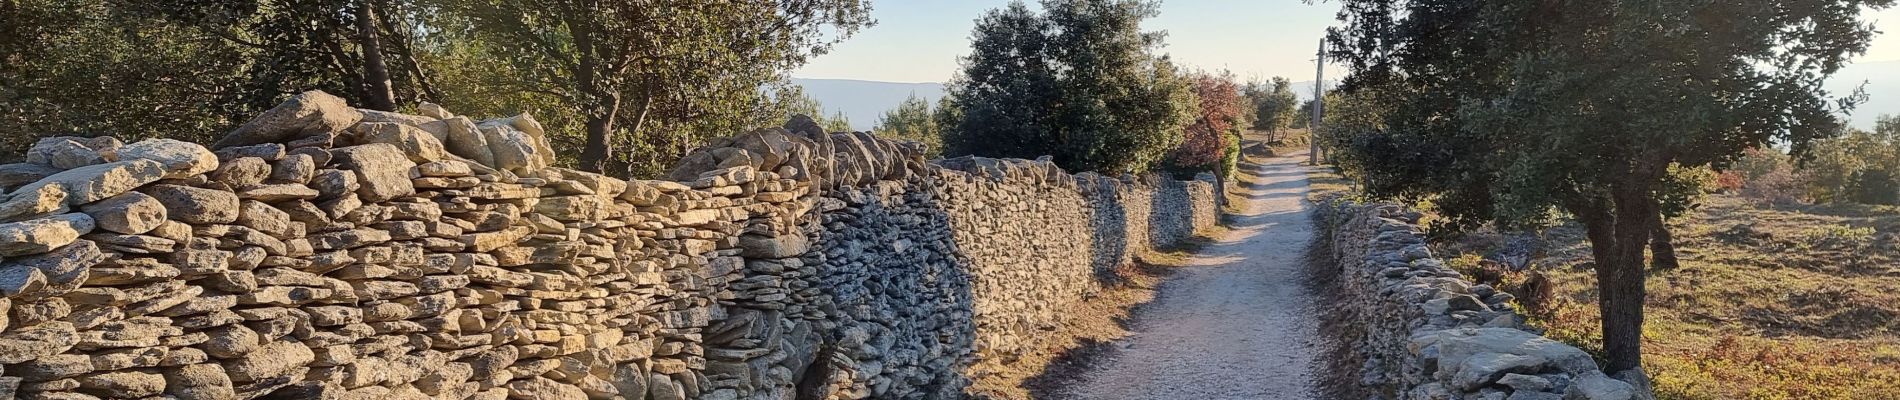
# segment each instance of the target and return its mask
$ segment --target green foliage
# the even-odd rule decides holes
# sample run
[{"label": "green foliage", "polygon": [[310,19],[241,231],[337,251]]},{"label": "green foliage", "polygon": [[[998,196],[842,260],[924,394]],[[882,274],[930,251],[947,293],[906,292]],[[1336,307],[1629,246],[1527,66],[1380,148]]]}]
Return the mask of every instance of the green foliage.
[{"label": "green foliage", "polygon": [[1329,34],[1333,56],[1351,69],[1343,91],[1376,90],[1375,105],[1385,110],[1383,129],[1331,139],[1371,193],[1389,197],[1431,199],[1456,227],[1474,227],[1488,221],[1523,224],[1543,221],[1559,208],[1580,220],[1589,232],[1603,299],[1605,350],[1612,370],[1638,366],[1644,289],[1641,274],[1645,247],[1664,209],[1661,203],[1671,165],[1694,168],[1725,162],[1752,148],[1787,142],[1798,152],[1839,131],[1835,104],[1821,85],[1853,55],[1864,52],[1873,29],[1859,19],[1864,9],[1892,6],[1893,0],[1829,0],[1790,5],[1774,0],[1747,0],[1715,3],[1638,1],[1526,3],[1473,0],[1346,0],[1341,17],[1346,26]]},{"label": "green foliage", "polygon": [[1808,186],[1808,197],[1817,202],[1858,202],[1868,204],[1893,204],[1900,191],[1895,189],[1900,183],[1895,181],[1896,169],[1900,169],[1900,127],[1900,118],[1883,115],[1874,132],[1852,129],[1840,137],[1817,141],[1797,169]]},{"label": "green foliage", "polygon": [[[231,0],[199,1],[15,0],[0,4],[0,78],[0,109],[10,110],[0,136],[0,159],[12,159],[36,138],[54,135],[111,135],[132,139],[160,136],[205,142],[293,93],[320,88],[368,108],[369,87],[364,83],[373,71],[389,82],[384,92],[408,105],[434,97],[417,61],[426,50],[421,37],[431,32],[419,27],[428,7],[407,1]],[[378,37],[377,46],[365,46],[366,33]],[[362,19],[369,6],[382,18]]]},{"label": "green foliage", "polygon": [[913,94],[895,108],[884,113],[880,118],[873,131],[880,136],[917,141],[925,144],[927,148],[926,158],[938,158],[942,151],[942,136],[937,119],[928,100],[918,97]]},{"label": "green foliage", "polygon": [[651,176],[706,138],[781,122],[794,96],[785,74],[871,22],[864,0],[700,2],[686,0],[581,2],[558,0],[502,1],[385,0],[163,0],[140,2],[101,0],[8,0],[0,6],[0,107],[10,114],[0,130],[0,157],[11,158],[35,138],[50,135],[115,135],[130,138],[162,136],[205,142],[295,93],[316,88],[341,96],[359,108],[400,109],[430,100],[466,116],[502,116],[529,111],[546,125],[563,164],[608,170],[616,175]]},{"label": "green foliage", "polygon": [[1156,3],[1132,0],[1044,0],[1040,16],[1019,1],[984,14],[973,33],[972,53],[963,59],[963,70],[947,90],[957,105],[949,115],[961,115],[953,124],[944,124],[946,154],[1029,158],[1050,155],[1067,169],[1112,172],[1143,172],[1164,158],[1182,140],[1178,132],[1193,119],[1195,106],[1189,82],[1167,57],[1151,54],[1161,43],[1161,33],[1140,31],[1140,22],[1157,14]]},{"label": "green foliage", "polygon": [[454,2],[451,9],[473,22],[464,34],[493,47],[491,55],[507,66],[506,74],[520,79],[523,87],[560,99],[574,120],[585,120],[585,132],[559,131],[557,141],[583,143],[577,165],[582,168],[631,175],[645,163],[667,164],[706,137],[756,125],[777,114],[771,93],[759,88],[785,84],[785,73],[869,23],[867,4],[860,0],[831,0],[800,2],[607,1],[578,3],[561,0],[501,1]]},{"label": "green foliage", "polygon": [[1199,172],[1216,172],[1226,177],[1232,172],[1225,161],[1230,151],[1237,151],[1236,143],[1242,129],[1244,105],[1239,86],[1230,73],[1224,72],[1218,74],[1202,72],[1191,74],[1194,96],[1198,102],[1196,119],[1182,131],[1183,139],[1180,145],[1171,152],[1165,167],[1179,175],[1191,176]]},{"label": "green foliage", "polygon": [[1248,83],[1244,90],[1246,98],[1251,106],[1251,129],[1275,132],[1285,129],[1297,118],[1295,113],[1301,103],[1291,89],[1291,82],[1285,77],[1274,77],[1268,82],[1253,81]]}]

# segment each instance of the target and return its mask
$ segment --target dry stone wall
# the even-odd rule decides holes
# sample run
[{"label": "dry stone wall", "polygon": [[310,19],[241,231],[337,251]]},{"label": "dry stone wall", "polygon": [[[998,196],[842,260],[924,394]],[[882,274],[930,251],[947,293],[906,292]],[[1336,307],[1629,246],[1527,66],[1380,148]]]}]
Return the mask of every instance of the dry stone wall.
[{"label": "dry stone wall", "polygon": [[51,137],[32,146],[26,162],[0,165],[0,370],[0,398],[361,399],[910,399],[955,398],[985,366],[1037,345],[1066,305],[1086,300],[1137,250],[1177,241],[1215,222],[1211,183],[1066,174],[1049,162],[971,158],[926,162],[918,145],[853,133],[822,133],[809,120],[721,139],[685,157],[666,179],[627,181],[555,167],[541,127],[530,115],[476,121],[426,104],[416,116],[355,109],[326,94],[310,91],[237,128],[211,148],[161,138],[128,144],[109,138]]},{"label": "dry stone wall", "polygon": [[1647,382],[1640,374],[1607,376],[1589,354],[1577,348],[1545,338],[1525,326],[1511,304],[1512,295],[1481,284],[1475,285],[1432,255],[1417,224],[1421,214],[1390,204],[1359,204],[1336,200],[1317,208],[1340,275],[1338,281],[1346,303],[1342,308],[1361,329],[1352,349],[1365,360],[1359,383],[1377,390],[1383,398],[1410,400],[1625,400],[1654,398],[1638,386],[1627,382]]}]

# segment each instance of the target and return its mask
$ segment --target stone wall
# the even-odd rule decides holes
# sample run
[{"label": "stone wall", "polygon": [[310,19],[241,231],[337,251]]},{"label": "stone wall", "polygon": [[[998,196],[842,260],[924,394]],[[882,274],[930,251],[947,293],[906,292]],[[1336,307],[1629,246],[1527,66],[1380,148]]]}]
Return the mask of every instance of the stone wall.
[{"label": "stone wall", "polygon": [[[1358,204],[1334,200],[1317,208],[1339,277],[1338,285],[1346,304],[1341,308],[1361,330],[1351,348],[1365,361],[1358,380],[1390,399],[1581,400],[1627,400],[1651,397],[1636,386],[1606,375],[1588,353],[1571,346],[1545,338],[1523,324],[1523,318],[1514,311],[1511,295],[1481,284],[1476,286],[1431,253],[1418,226],[1420,214],[1392,204]],[[1647,382],[1642,377],[1617,375],[1634,382]]]},{"label": "stone wall", "polygon": [[1066,305],[1088,300],[1135,251],[1180,240],[1215,222],[1211,183],[1066,174],[1047,161],[982,159],[922,160],[919,145],[852,133],[822,133],[809,120],[721,139],[687,156],[662,180],[627,181],[549,166],[553,153],[530,115],[478,121],[426,104],[417,116],[354,109],[328,94],[310,91],[237,128],[213,147],[161,139],[125,144],[109,138],[50,138],[29,149],[28,162],[0,165],[0,343],[0,398],[455,398],[797,399],[956,398],[982,369],[1042,343]]}]

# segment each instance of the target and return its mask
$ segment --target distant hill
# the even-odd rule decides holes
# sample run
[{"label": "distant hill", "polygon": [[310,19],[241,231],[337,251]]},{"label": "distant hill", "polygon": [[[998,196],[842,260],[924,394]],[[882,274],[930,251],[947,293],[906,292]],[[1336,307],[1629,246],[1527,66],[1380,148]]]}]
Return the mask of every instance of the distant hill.
[{"label": "distant hill", "polygon": [[943,84],[931,82],[921,83],[905,83],[836,79],[816,79],[794,78],[792,82],[804,88],[807,94],[824,105],[826,115],[842,111],[850,121],[854,129],[870,130],[883,113],[893,108],[913,94],[935,103],[944,95]]},{"label": "distant hill", "polygon": [[[913,94],[935,102],[943,96],[944,87],[941,82],[907,83],[838,79],[817,79],[793,78],[792,82],[805,88],[808,94],[822,103],[827,114],[843,111],[855,129],[870,130],[880,116]],[[1869,101],[1859,106],[1850,118],[1851,126],[1870,130],[1877,116],[1884,114],[1900,115],[1900,60],[1855,63],[1844,68],[1825,86],[1836,95],[1847,95],[1857,85],[1865,81]],[[1302,101],[1312,98],[1312,81],[1299,81],[1292,84],[1292,89]],[[1336,87],[1339,82],[1328,80],[1328,90]]]}]

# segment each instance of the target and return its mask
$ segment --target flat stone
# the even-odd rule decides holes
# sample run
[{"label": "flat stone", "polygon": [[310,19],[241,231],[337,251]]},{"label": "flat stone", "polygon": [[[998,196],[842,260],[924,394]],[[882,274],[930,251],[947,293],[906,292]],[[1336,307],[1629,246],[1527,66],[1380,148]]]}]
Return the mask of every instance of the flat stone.
[{"label": "flat stone", "polygon": [[249,157],[259,158],[266,161],[277,161],[286,156],[286,145],[278,143],[263,143],[261,144],[220,148],[215,153],[220,161],[226,161]]},{"label": "flat stone", "polygon": [[809,240],[804,236],[799,234],[783,235],[772,237],[751,234],[741,235],[739,242],[742,251],[741,256],[751,258],[782,258],[797,257],[805,253],[809,248]]},{"label": "flat stone", "polygon": [[64,169],[38,164],[22,162],[18,163],[0,164],[0,188],[15,187],[41,180],[48,176],[64,171]]},{"label": "flat stone", "polygon": [[170,139],[156,138],[145,140],[125,146],[118,151],[119,160],[124,161],[143,159],[158,162],[166,172],[164,178],[184,178],[206,173],[217,169],[220,164],[218,157],[203,146],[193,143]]},{"label": "flat stone", "polygon": [[[15,190],[4,203],[0,203],[0,218],[8,218],[51,210],[46,206],[69,205],[76,206],[103,200],[155,181],[163,177],[166,173],[157,161],[139,159],[92,165],[68,170],[54,174]],[[56,194],[47,188],[56,188]]]},{"label": "flat stone", "polygon": [[235,187],[262,183],[271,174],[271,166],[265,160],[255,157],[242,157],[222,163],[217,169],[206,176],[212,180]]},{"label": "flat stone", "polygon": [[88,373],[93,371],[90,358],[84,355],[76,354],[59,354],[43,356],[17,365],[8,366],[7,374],[19,376],[30,382],[41,382],[73,377]]},{"label": "flat stone", "polygon": [[158,373],[138,371],[115,371],[76,378],[80,384],[80,391],[105,396],[134,398],[158,395],[166,389],[166,380]]},{"label": "flat stone", "polygon": [[17,222],[0,224],[0,257],[11,257],[34,254],[45,253],[74,242],[82,235],[91,232],[95,226],[95,222],[91,216],[81,213],[69,213]]},{"label": "flat stone", "polygon": [[224,191],[169,184],[160,184],[144,188],[143,192],[155,198],[166,207],[170,219],[190,224],[228,224],[236,221],[240,212],[239,205],[239,198],[236,194]]},{"label": "flat stone", "polygon": [[[0,333],[0,364],[16,364],[61,353],[73,347],[79,340],[73,324],[63,321],[52,321],[28,327],[14,328],[4,333]],[[12,367],[7,369],[11,376]]]},{"label": "flat stone", "polygon": [[296,199],[314,199],[321,193],[302,184],[271,184],[265,185],[250,186],[239,190],[237,194],[240,198],[268,202],[278,202]]},{"label": "flat stone", "polygon": [[308,91],[295,96],[230,132],[212,147],[219,148],[267,143],[280,143],[314,133],[329,133],[343,131],[364,118],[362,113],[348,106],[344,100],[320,91]]}]

